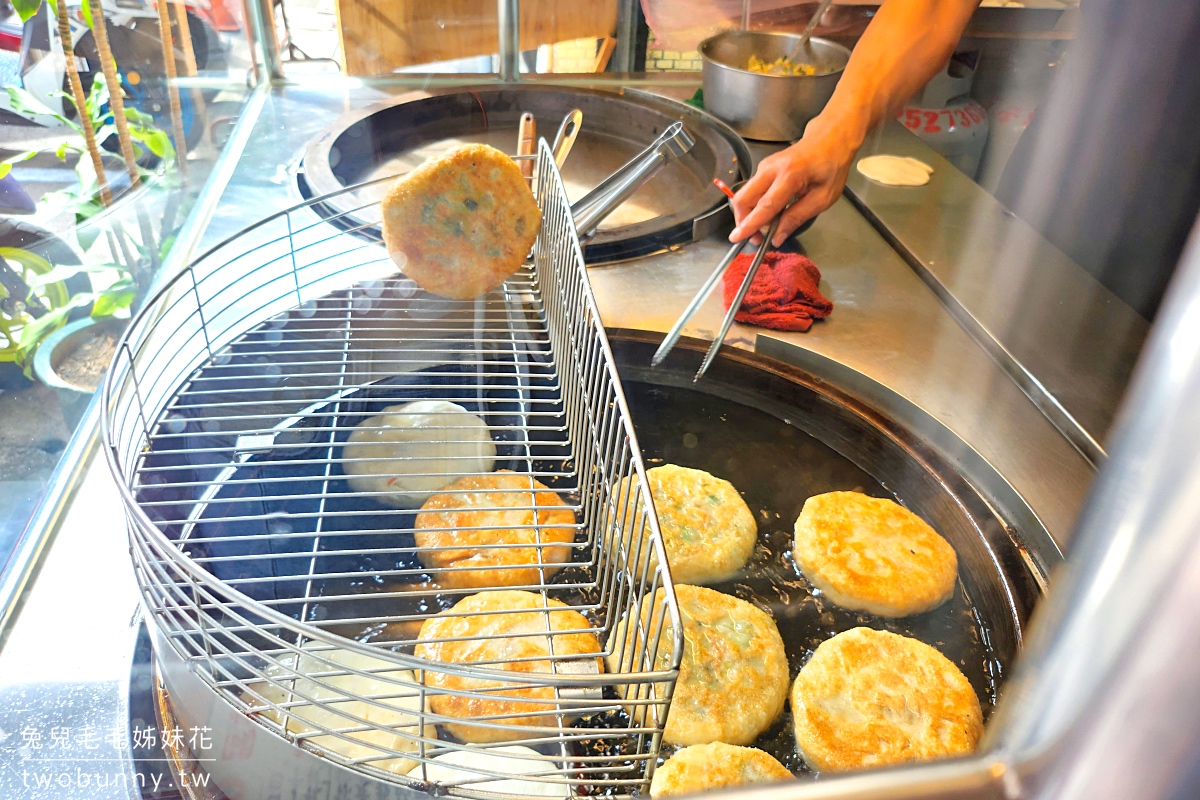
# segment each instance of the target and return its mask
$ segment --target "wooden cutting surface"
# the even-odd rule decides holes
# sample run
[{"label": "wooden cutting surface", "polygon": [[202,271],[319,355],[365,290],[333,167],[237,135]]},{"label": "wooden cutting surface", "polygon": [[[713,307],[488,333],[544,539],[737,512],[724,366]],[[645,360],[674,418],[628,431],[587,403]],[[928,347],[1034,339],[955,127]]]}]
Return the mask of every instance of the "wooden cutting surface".
[{"label": "wooden cutting surface", "polygon": [[[497,53],[497,3],[493,0],[337,0],[336,7],[346,74],[360,76],[388,73],[399,67]],[[617,0],[582,2],[575,0],[522,0],[520,7],[520,47],[524,51],[546,44],[588,37],[600,39],[613,36],[616,28]]]}]

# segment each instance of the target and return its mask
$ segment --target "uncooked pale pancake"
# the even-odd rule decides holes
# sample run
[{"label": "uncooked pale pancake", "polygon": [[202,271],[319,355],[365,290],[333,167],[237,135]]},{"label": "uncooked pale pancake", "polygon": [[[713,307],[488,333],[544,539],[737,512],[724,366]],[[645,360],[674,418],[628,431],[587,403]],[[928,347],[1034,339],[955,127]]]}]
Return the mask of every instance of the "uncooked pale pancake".
[{"label": "uncooked pale pancake", "polygon": [[438,158],[429,160],[397,180],[381,203],[383,240],[387,250],[405,275],[429,292],[452,299],[472,299],[498,287],[521,266],[534,243],[540,226],[540,210],[517,164],[504,153],[484,144],[469,144],[453,148]]},{"label": "uncooked pale pancake", "polygon": [[553,674],[554,667],[549,659],[551,651],[558,660],[558,673],[597,674],[603,671],[602,658],[565,660],[575,656],[601,653],[601,648],[585,617],[556,600],[543,600],[542,596],[531,592],[504,590],[471,595],[423,623],[414,655],[431,661],[478,665],[483,668],[513,673],[515,684],[503,680],[457,676],[439,671],[435,665],[424,671],[426,685],[438,690],[481,692],[496,690],[487,697],[430,693],[429,704],[435,714],[466,720],[498,716],[487,721],[489,726],[453,723],[444,725],[454,736],[465,741],[481,743],[507,741],[544,735],[528,729],[532,726],[557,728],[559,712],[569,721],[572,706],[556,703],[554,687],[521,685],[533,673]]},{"label": "uncooked pale pancake", "polygon": [[502,470],[486,475],[467,476],[452,483],[425,502],[416,518],[414,534],[420,560],[427,568],[447,570],[433,574],[433,581],[446,588],[477,588],[539,585],[571,558],[572,548],[560,545],[572,543],[576,533],[574,513],[556,493],[527,474]]},{"label": "uncooked pale pancake", "polygon": [[833,492],[809,497],[795,523],[793,558],[805,577],[839,606],[889,617],[902,617],[931,610],[951,598],[957,581],[957,557],[952,547],[921,518],[889,499],[873,498],[857,492]]},{"label": "uncooked pale pancake", "polygon": [[983,732],[982,712],[978,698],[967,679],[955,665],[933,647],[905,636],[860,627],[839,634],[820,644],[793,684],[791,699],[797,746],[807,765],[819,771],[838,771],[967,754],[974,750]]},{"label": "uncooked pale pancake", "polygon": [[351,433],[342,451],[342,469],[348,475],[351,488],[359,492],[371,493],[378,502],[405,508],[418,507],[435,491],[461,476],[476,473],[490,473],[494,466],[496,448],[487,425],[481,418],[456,404],[444,401],[423,400],[384,408],[382,414],[367,418]]},{"label": "uncooked pale pancake", "polygon": [[[459,784],[471,791],[483,791],[518,797],[535,797],[568,798],[571,794],[569,784],[554,781],[562,779],[562,774],[555,762],[527,747],[513,745],[497,747],[486,750],[456,750],[436,756],[431,762],[423,767],[419,765],[407,774],[410,778],[452,786]],[[496,774],[549,776],[549,783],[530,779],[483,779]]]},{"label": "uncooked pale pancake", "polygon": [[[393,667],[389,662],[347,650],[332,649],[314,641],[305,647],[314,651],[300,656],[298,666],[295,656],[284,656],[286,668],[272,667],[265,672],[280,684],[250,684],[253,691],[275,705],[288,704],[287,730],[293,734],[310,734],[322,730],[350,728],[371,723],[379,728],[344,733],[346,738],[333,735],[309,736],[307,742],[349,759],[379,757],[391,751],[418,753],[421,735],[428,739],[438,736],[433,726],[427,726],[422,734],[419,716],[421,686],[412,671]],[[376,768],[405,775],[417,762],[411,759],[391,757],[365,762]],[[282,715],[272,708],[261,715],[282,724]],[[371,702],[360,700],[338,700],[347,696],[381,698]],[[259,702],[255,697],[246,695],[247,702]],[[295,678],[297,673],[315,678]]]},{"label": "uncooked pale pancake", "polygon": [[[757,541],[757,526],[753,514],[732,484],[701,470],[668,464],[645,471],[650,488],[673,581],[684,584],[708,584],[733,578],[745,565],[751,556]],[[623,518],[628,478],[616,492],[620,502],[617,518]]]},{"label": "uncooked pale pancake", "polygon": [[652,798],[690,794],[709,790],[794,779],[792,773],[769,754],[757,749],[715,742],[709,744],[693,745],[678,751],[656,770],[652,778],[650,792]]},{"label": "uncooked pale pancake", "polygon": [[[689,745],[720,741],[738,745],[750,744],[778,718],[785,705],[788,686],[788,665],[783,643],[772,616],[745,601],[701,586],[675,585],[675,591],[683,624],[684,644],[679,673],[664,730],[664,741],[672,744]],[[625,639],[625,647],[616,646],[608,657],[609,673],[647,670],[648,664],[631,664],[630,654],[643,652],[624,618],[618,624],[614,641]],[[674,635],[668,617],[661,625],[655,669],[669,669]],[[661,588],[651,604],[649,597],[642,602],[642,631],[658,630],[663,597]],[[627,696],[629,687],[617,687]]]},{"label": "uncooked pale pancake", "polygon": [[924,162],[914,158],[889,155],[874,155],[858,160],[857,167],[859,172],[872,181],[889,186],[919,186],[927,184],[934,169]]}]

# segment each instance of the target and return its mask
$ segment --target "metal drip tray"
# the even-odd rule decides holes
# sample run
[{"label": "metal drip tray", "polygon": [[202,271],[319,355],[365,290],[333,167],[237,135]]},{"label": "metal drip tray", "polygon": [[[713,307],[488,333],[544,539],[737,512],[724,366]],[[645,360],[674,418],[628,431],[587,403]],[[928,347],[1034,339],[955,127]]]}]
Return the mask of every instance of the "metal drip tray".
[{"label": "metal drip tray", "polygon": [[[604,222],[584,248],[587,263],[611,262],[641,256],[706,236],[729,215],[724,195],[711,183],[717,177],[731,185],[749,175],[751,156],[742,138],[718,120],[686,104],[632,90],[617,93],[589,90],[529,86],[525,87],[464,89],[437,93],[411,94],[343,116],[309,145],[303,157],[302,190],[312,198],[360,183],[405,172],[456,143],[485,143],[507,152],[516,146],[519,116],[527,111],[536,115],[540,135],[551,137],[565,114],[574,107],[583,110],[583,126],[561,174],[571,202],[580,198],[657,137],[671,123],[681,120],[697,144],[688,155],[669,165]],[[341,222],[377,234],[378,209],[357,207],[381,199],[388,185],[381,184],[326,200],[316,209]]]}]

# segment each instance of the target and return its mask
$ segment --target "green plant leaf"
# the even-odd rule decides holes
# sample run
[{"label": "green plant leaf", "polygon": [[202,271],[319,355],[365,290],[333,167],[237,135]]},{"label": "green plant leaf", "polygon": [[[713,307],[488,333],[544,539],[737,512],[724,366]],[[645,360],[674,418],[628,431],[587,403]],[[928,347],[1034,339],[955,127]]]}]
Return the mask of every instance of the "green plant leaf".
[{"label": "green plant leaf", "polygon": [[149,150],[156,156],[163,159],[169,159],[174,157],[175,151],[169,137],[164,131],[155,129],[142,129],[141,139]]},{"label": "green plant leaf", "polygon": [[110,97],[106,79],[101,76],[97,76],[86,99],[89,115],[97,126],[104,120],[110,118],[111,114],[106,112],[102,113],[102,109],[108,104]]},{"label": "green plant leaf", "polygon": [[100,234],[99,227],[85,224],[91,214],[85,215],[77,212],[76,217],[76,238],[82,250],[86,252],[91,249]]},{"label": "green plant leaf", "polygon": [[60,265],[53,267],[50,271],[38,276],[34,285],[39,286],[58,281],[64,281],[79,274],[106,276],[116,276],[114,282],[124,279],[130,275],[129,269],[123,264],[112,262],[104,262],[88,265]]},{"label": "green plant leaf", "polygon": [[0,162],[0,179],[6,176],[11,170],[13,165],[30,159],[37,155],[39,151],[34,150],[22,152]]},{"label": "green plant leaf", "polygon": [[126,105],[125,112],[127,118],[130,122],[149,127],[154,127],[154,119],[152,115],[141,111],[132,105]]},{"label": "green plant leaf", "polygon": [[126,277],[101,291],[95,301],[91,314],[92,318],[101,318],[111,316],[122,310],[126,310],[130,308],[136,292],[136,286],[132,278]]},{"label": "green plant leaf", "polygon": [[37,347],[45,337],[65,323],[70,312],[76,308],[84,306],[95,299],[93,293],[86,292],[74,295],[67,304],[52,310],[36,320],[24,326],[21,331],[18,344],[19,352],[18,359],[24,362],[31,358]]},{"label": "green plant leaf", "polygon": [[11,0],[11,4],[13,8],[18,14],[23,23],[27,21],[36,14],[41,5],[41,0]]},{"label": "green plant leaf", "polygon": [[5,89],[9,99],[9,104],[13,111],[23,114],[35,114],[53,117],[64,124],[70,122],[63,116],[53,111],[42,103],[37,97],[30,92],[22,88],[8,85]]},{"label": "green plant leaf", "polygon": [[84,0],[81,6],[82,18],[85,25],[89,28],[94,28],[91,6],[90,0]]}]

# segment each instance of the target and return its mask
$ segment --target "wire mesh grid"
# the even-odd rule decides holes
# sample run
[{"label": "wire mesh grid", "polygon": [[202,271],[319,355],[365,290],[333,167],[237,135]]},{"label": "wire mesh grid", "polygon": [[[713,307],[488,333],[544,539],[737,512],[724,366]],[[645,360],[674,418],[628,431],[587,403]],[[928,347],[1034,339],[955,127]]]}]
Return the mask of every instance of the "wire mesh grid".
[{"label": "wire mesh grid", "polygon": [[535,793],[626,796],[645,788],[651,776],[682,650],[681,626],[627,408],[588,281],[566,193],[544,141],[537,156],[536,195],[544,217],[531,262],[487,297],[454,302],[425,293],[400,274],[376,237],[312,213],[322,197],[269,218],[216,247],[164,287],[130,324],[103,388],[105,449],[127,509],[134,567],[149,617],[169,645],[214,692],[282,737],[373,777],[475,798]]}]

